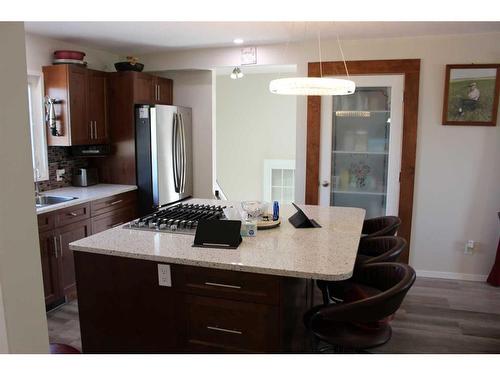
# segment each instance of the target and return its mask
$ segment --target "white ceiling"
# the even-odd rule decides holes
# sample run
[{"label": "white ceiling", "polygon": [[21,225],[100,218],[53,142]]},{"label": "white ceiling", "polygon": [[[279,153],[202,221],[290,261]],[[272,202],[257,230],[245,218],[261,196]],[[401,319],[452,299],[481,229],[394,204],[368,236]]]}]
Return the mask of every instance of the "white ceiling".
[{"label": "white ceiling", "polygon": [[245,45],[259,45],[316,38],[319,29],[322,38],[333,37],[338,33],[341,39],[353,39],[451,34],[500,32],[500,22],[140,22],[139,22],[26,22],[25,27],[28,32],[111,52],[121,55],[140,54],[189,48],[200,48],[234,46],[232,41],[235,37],[245,39]]}]

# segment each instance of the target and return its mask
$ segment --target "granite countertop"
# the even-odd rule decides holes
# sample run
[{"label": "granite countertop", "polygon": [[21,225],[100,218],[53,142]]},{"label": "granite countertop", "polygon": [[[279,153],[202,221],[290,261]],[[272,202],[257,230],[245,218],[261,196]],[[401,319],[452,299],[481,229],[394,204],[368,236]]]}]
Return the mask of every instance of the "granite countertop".
[{"label": "granite countertop", "polygon": [[41,195],[72,197],[78,198],[69,201],[41,207],[37,207],[36,212],[39,214],[45,213],[91,201],[103,198],[130,191],[136,190],[138,186],[132,185],[104,184],[99,184],[87,187],[75,187],[71,186],[42,192]]},{"label": "granite countertop", "polygon": [[[325,207],[300,205],[304,212],[319,223],[323,228],[296,229],[286,219],[296,212],[292,205],[283,205],[280,210],[282,224],[279,228],[258,231],[256,237],[244,237],[240,246],[236,249],[217,249],[192,247],[194,236],[190,235],[136,230],[119,227],[111,229],[77,241],[70,244],[70,250],[155,261],[160,262],[285,276],[329,280],[342,280],[351,277],[355,261],[365,213],[364,209],[344,207]],[[193,203],[224,205],[239,204],[212,200],[192,199]]]}]

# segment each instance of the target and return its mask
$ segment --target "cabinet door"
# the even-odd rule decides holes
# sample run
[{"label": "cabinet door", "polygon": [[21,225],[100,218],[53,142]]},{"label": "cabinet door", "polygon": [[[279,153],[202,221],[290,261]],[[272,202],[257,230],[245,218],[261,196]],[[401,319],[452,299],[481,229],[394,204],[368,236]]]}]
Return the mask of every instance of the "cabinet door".
[{"label": "cabinet door", "polygon": [[90,134],[92,143],[100,144],[107,142],[107,113],[106,109],[107,101],[107,79],[105,73],[97,71],[88,71],[88,118],[91,122],[90,126],[92,127]]},{"label": "cabinet door", "polygon": [[173,87],[172,80],[160,77],[156,77],[156,86],[155,84],[157,94],[156,99],[156,103],[161,104],[171,105],[173,102]]},{"label": "cabinet door", "polygon": [[71,67],[69,70],[69,100],[70,104],[69,109],[70,115],[71,145],[83,145],[92,143],[91,136],[90,121],[87,116],[87,94],[88,86],[87,73],[86,69],[77,67]]},{"label": "cabinet door", "polygon": [[57,239],[53,230],[52,231],[44,232],[39,235],[41,259],[45,304],[48,305],[62,297],[59,285],[58,262],[56,255]]},{"label": "cabinet door", "polygon": [[59,280],[61,287],[62,294],[69,299],[72,299],[76,297],[76,287],[73,252],[69,248],[69,243],[70,243],[83,238],[89,236],[91,232],[90,228],[91,228],[90,220],[89,219],[65,226],[56,230],[57,239],[59,247],[58,252],[59,276]]},{"label": "cabinet door", "polygon": [[150,104],[154,103],[156,97],[155,92],[155,77],[147,74],[141,73],[135,73],[134,84],[134,102],[140,104]]}]

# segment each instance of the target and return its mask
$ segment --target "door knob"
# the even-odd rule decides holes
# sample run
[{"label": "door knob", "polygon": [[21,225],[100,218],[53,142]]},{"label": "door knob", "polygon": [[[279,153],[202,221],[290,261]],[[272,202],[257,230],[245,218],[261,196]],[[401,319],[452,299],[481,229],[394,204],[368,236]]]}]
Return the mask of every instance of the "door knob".
[{"label": "door knob", "polygon": [[324,187],[327,187],[331,184],[326,180],[322,180],[324,181],[320,184]]}]

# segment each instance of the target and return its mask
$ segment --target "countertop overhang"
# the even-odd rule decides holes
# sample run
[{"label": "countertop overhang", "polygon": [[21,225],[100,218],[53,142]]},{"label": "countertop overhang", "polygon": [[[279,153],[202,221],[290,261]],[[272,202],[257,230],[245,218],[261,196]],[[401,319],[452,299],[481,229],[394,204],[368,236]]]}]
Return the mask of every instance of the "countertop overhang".
[{"label": "countertop overhang", "polygon": [[[163,263],[178,264],[301,278],[328,280],[343,280],[351,277],[354,266],[365,213],[364,209],[345,207],[327,207],[300,205],[304,212],[311,218],[315,219],[323,227],[319,228],[296,229],[288,221],[288,217],[296,212],[292,205],[283,205],[280,210],[282,222],[279,228],[258,231],[256,237],[244,237],[240,246],[236,249],[217,249],[192,247],[194,236],[190,235],[136,230],[119,227],[111,229],[77,241],[70,244],[70,249],[76,251],[154,261]],[[215,205],[238,205],[239,203],[213,200],[193,199],[189,202]]]},{"label": "countertop overhang", "polygon": [[50,190],[39,193],[42,195],[54,196],[73,197],[78,198],[72,200],[60,203],[39,207],[36,210],[37,215],[49,212],[99,199],[108,197],[130,191],[136,190],[138,186],[132,185],[106,184],[98,184],[93,186],[83,187],[75,187],[73,186]]}]

